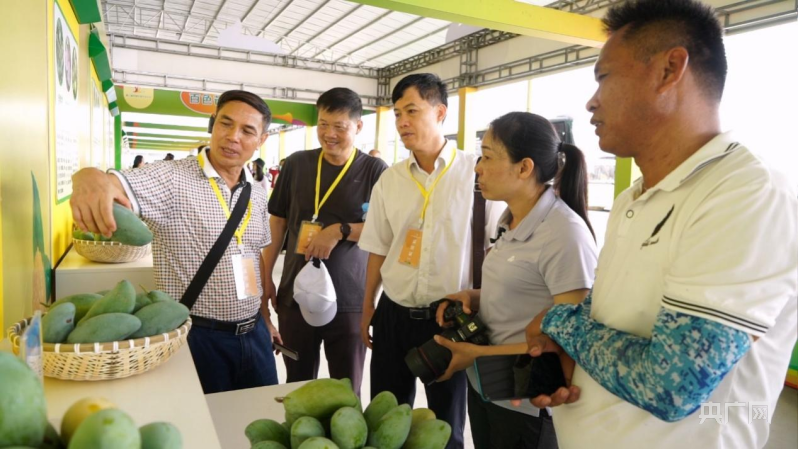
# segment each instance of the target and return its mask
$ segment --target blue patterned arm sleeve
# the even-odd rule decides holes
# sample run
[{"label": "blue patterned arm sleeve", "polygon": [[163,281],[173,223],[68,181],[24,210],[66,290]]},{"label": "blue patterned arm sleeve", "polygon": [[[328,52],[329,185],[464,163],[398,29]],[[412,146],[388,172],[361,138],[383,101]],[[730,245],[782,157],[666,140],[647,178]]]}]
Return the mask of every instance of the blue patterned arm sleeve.
[{"label": "blue patterned arm sleeve", "polygon": [[677,421],[693,413],[711,394],[725,376],[750,347],[750,338],[748,334],[713,321],[663,308],[659,312],[650,339],[610,328],[590,318],[590,295],[581,305],[563,304],[552,307],[543,320],[542,331],[553,339],[597,382],[613,394],[667,422]]}]

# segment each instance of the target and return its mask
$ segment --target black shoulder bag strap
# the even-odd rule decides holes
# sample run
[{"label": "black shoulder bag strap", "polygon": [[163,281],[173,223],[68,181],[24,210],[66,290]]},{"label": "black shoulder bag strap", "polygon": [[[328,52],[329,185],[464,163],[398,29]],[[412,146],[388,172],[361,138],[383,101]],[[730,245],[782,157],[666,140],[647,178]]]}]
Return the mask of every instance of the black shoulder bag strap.
[{"label": "black shoulder bag strap", "polygon": [[222,232],[204,259],[197,272],[184,293],[180,301],[184,305],[191,310],[201,292],[229,245],[239,224],[244,216],[250,200],[251,192],[251,184],[247,183],[244,187],[234,208]]},{"label": "black shoulder bag strap", "polygon": [[479,187],[478,180],[478,175],[475,175],[474,182],[474,195],[473,206],[472,229],[472,283],[474,289],[480,289],[482,278],[482,266],[485,255],[485,236],[486,214],[486,202]]}]

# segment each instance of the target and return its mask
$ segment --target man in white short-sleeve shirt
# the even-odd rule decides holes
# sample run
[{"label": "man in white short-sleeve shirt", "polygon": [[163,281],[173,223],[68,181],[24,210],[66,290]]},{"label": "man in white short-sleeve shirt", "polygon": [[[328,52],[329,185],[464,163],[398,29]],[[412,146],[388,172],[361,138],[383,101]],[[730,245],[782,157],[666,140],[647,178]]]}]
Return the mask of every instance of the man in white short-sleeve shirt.
[{"label": "man in white short-sleeve shirt", "polygon": [[[434,74],[414,74],[402,79],[393,90],[394,109],[397,129],[406,147],[412,151],[411,157],[386,170],[373,189],[367,218],[359,242],[360,248],[369,253],[361,330],[364,343],[372,349],[371,368],[371,397],[383,391],[391,391],[401,403],[414,404],[416,378],[404,361],[407,351],[423,344],[442,331],[435,321],[435,308],[429,305],[451,292],[471,287],[471,237],[476,155],[460,151],[444,138],[441,126],[446,115],[447,94],[445,84]],[[439,419],[447,421],[453,428],[447,449],[462,448],[466,401],[466,377],[461,371],[447,381],[433,383],[425,388],[429,406]],[[486,237],[494,229],[502,209],[489,202],[486,212]],[[381,283],[385,288],[375,312],[375,301]],[[369,333],[369,327],[373,327],[373,339]]]},{"label": "man in white short-sleeve shirt", "polygon": [[560,349],[550,341],[555,340],[578,364],[571,387],[532,401],[537,406],[566,404],[553,412],[560,448],[608,447],[617,448],[662,447],[763,448],[796,337],[796,297],[798,289],[798,203],[795,190],[780,176],[766,167],[729,133],[721,133],[718,110],[726,74],[722,30],[711,9],[693,0],[638,0],[611,9],[604,21],[610,35],[595,68],[599,88],[587,104],[603,150],[621,157],[633,157],[644,175],[615,200],[599,262],[593,293],[580,305],[558,305],[536,318],[526,331],[531,353]]}]

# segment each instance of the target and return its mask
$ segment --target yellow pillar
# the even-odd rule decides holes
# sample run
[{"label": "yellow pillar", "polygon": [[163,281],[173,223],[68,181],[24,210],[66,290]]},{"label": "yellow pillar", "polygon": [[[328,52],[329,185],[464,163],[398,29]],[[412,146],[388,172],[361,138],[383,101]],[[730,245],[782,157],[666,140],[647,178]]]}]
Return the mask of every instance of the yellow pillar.
[{"label": "yellow pillar", "polygon": [[314,149],[313,146],[313,127],[307,126],[305,128],[305,150],[310,150]]},{"label": "yellow pillar", "polygon": [[617,198],[618,195],[626,189],[631,186],[632,182],[641,176],[640,168],[633,162],[635,161],[631,158],[616,158],[615,180],[614,193],[614,198]]},{"label": "yellow pillar", "polygon": [[376,123],[376,149],[382,153],[387,153],[388,148],[389,137],[395,133],[395,120],[393,115],[391,106],[379,106],[376,111],[377,118]]},{"label": "yellow pillar", "polygon": [[286,140],[285,131],[280,131],[279,134],[279,150],[278,152],[279,160],[281,160],[285,158],[286,150],[285,152]]},{"label": "yellow pillar", "polygon": [[476,130],[469,110],[471,105],[469,101],[473,97],[472,94],[478,90],[474,87],[465,87],[458,90],[459,102],[457,144],[458,148],[467,152],[472,153],[476,151]]}]

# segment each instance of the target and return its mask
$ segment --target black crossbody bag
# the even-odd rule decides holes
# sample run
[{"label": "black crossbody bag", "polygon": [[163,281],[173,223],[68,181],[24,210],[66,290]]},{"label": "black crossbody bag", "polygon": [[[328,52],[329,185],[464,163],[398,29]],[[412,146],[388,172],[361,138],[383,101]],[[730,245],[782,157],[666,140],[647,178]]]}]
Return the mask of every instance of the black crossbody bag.
[{"label": "black crossbody bag", "polygon": [[211,275],[218,264],[233,238],[234,234],[245,214],[251,197],[251,184],[247,183],[244,187],[234,208],[222,232],[204,259],[197,272],[184,293],[180,301],[184,305],[191,310]]}]

